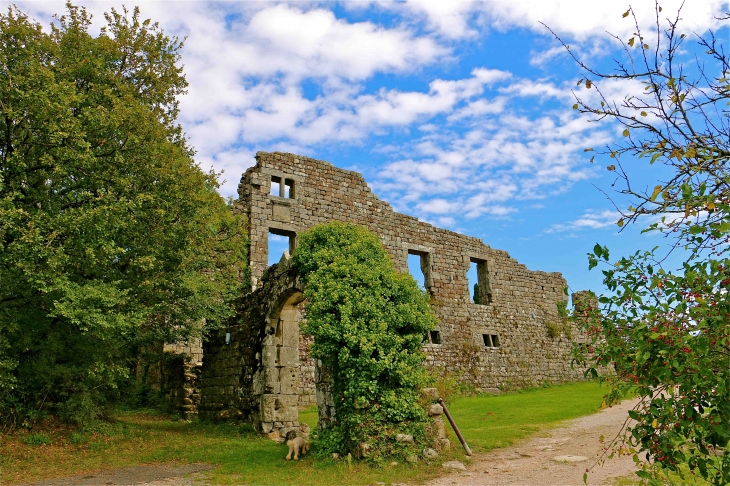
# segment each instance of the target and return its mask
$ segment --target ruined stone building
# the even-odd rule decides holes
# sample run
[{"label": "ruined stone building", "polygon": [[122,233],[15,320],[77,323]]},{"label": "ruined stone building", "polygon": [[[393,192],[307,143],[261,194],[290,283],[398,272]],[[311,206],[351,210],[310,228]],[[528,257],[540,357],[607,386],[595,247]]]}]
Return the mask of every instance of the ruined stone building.
[{"label": "ruined stone building", "polygon": [[[350,222],[366,227],[379,236],[399,271],[408,271],[408,255],[418,255],[426,289],[440,324],[425,337],[426,366],[438,372],[452,372],[481,391],[498,390],[580,379],[583,372],[570,366],[570,329],[558,319],[557,306],[566,304],[566,282],[560,274],[529,270],[504,251],[495,249],[476,238],[441,229],[394,211],[391,206],[373,194],[361,174],[337,168],[326,162],[292,154],[258,152],[255,166],[245,172],[239,186],[235,209],[248,215],[250,226],[250,261],[253,291],[242,300],[236,321],[225,331],[205,342],[198,403],[188,399],[190,412],[196,406],[203,418],[249,418],[263,433],[297,424],[297,409],[317,401],[321,420],[326,420],[332,407],[325,370],[317,370],[308,353],[309,340],[299,332],[303,296],[299,278],[291,272],[286,258],[270,268],[268,264],[269,234],[287,236],[291,252],[296,247],[297,235],[315,225],[332,221]],[[472,263],[477,267],[478,293],[473,299],[467,273]]]}]

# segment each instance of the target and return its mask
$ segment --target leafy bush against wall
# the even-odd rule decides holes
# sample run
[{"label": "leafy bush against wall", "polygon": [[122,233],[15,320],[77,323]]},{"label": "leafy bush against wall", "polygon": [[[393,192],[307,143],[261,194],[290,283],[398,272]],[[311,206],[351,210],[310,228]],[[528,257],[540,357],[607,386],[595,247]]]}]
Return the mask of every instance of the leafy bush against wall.
[{"label": "leafy bush against wall", "polygon": [[350,224],[333,222],[315,227],[301,234],[298,247],[293,256],[294,267],[302,274],[306,284],[307,322],[303,330],[315,337],[311,354],[333,370],[336,424],[322,432],[325,447],[341,453],[355,452],[359,443],[369,443],[371,458],[404,454],[406,449],[396,444],[396,433],[412,434],[417,442],[425,440],[424,430],[428,420],[425,411],[418,404],[420,389],[427,379],[423,364],[425,357],[421,350],[424,334],[435,327],[437,321],[424,293],[408,273],[397,273],[379,238],[364,228]]}]

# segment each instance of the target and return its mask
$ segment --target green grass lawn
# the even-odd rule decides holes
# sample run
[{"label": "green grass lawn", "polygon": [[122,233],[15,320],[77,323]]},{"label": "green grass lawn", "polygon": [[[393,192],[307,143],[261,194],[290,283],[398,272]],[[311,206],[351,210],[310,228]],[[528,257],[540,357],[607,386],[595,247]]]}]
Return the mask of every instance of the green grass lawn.
[{"label": "green grass lawn", "polygon": [[[208,473],[213,482],[219,484],[276,485],[290,484],[325,485],[354,485],[422,480],[439,475],[441,461],[454,458],[465,461],[459,442],[452,435],[452,451],[428,466],[403,464],[380,468],[328,458],[316,458],[309,454],[296,463],[283,460],[287,450],[286,446],[261,437],[246,425],[175,421],[163,416],[133,411],[119,413],[115,424],[99,426],[95,431],[84,434],[61,428],[29,432],[20,432],[0,438],[0,482],[9,484],[139,464],[204,462],[215,464],[216,468]],[[569,384],[500,395],[456,398],[449,409],[473,451],[480,452],[509,445],[518,440],[553,427],[561,421],[595,412],[601,405],[604,389],[591,382]],[[316,408],[300,411],[300,420],[313,427],[316,423]],[[33,439],[29,437],[43,433],[51,441]]]},{"label": "green grass lawn", "polygon": [[605,388],[592,383],[577,383],[540,389],[533,389],[501,395],[468,397],[459,398],[448,408],[473,452],[483,452],[496,448],[509,446],[518,440],[550,427],[561,421],[593,413],[600,407]]}]

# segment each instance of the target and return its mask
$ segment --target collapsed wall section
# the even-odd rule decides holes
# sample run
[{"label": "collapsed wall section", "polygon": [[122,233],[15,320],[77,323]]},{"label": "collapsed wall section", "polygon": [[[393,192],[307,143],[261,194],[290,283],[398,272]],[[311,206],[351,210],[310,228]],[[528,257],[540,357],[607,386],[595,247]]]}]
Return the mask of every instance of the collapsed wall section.
[{"label": "collapsed wall section", "polygon": [[[439,321],[438,329],[424,337],[428,367],[455,372],[465,381],[482,390],[514,388],[582,378],[582,371],[570,369],[571,328],[561,321],[556,309],[567,302],[565,281],[560,274],[529,270],[504,251],[493,249],[478,239],[436,227],[395,211],[373,194],[361,174],[337,168],[326,162],[292,154],[259,152],[256,156],[257,164],[243,174],[235,210],[247,213],[250,224],[250,263],[253,289],[264,284],[263,276],[268,267],[268,239],[270,233],[290,237],[290,250],[296,246],[296,235],[315,225],[332,221],[348,222],[364,226],[378,235],[400,271],[407,271],[408,254],[419,255],[426,288]],[[476,264],[479,283],[476,296],[472,300],[467,274],[471,263]]]}]

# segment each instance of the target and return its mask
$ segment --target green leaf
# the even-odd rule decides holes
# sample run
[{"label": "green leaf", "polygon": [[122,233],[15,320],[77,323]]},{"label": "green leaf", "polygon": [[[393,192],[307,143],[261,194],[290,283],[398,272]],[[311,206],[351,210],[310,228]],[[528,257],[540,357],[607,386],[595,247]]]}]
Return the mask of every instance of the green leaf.
[{"label": "green leaf", "polygon": [[598,243],[594,245],[593,251],[596,256],[600,258],[602,256],[603,252],[603,249]]},{"label": "green leaf", "polygon": [[629,132],[628,128],[627,128],[623,130],[622,134],[624,137],[628,137],[629,136]]}]

